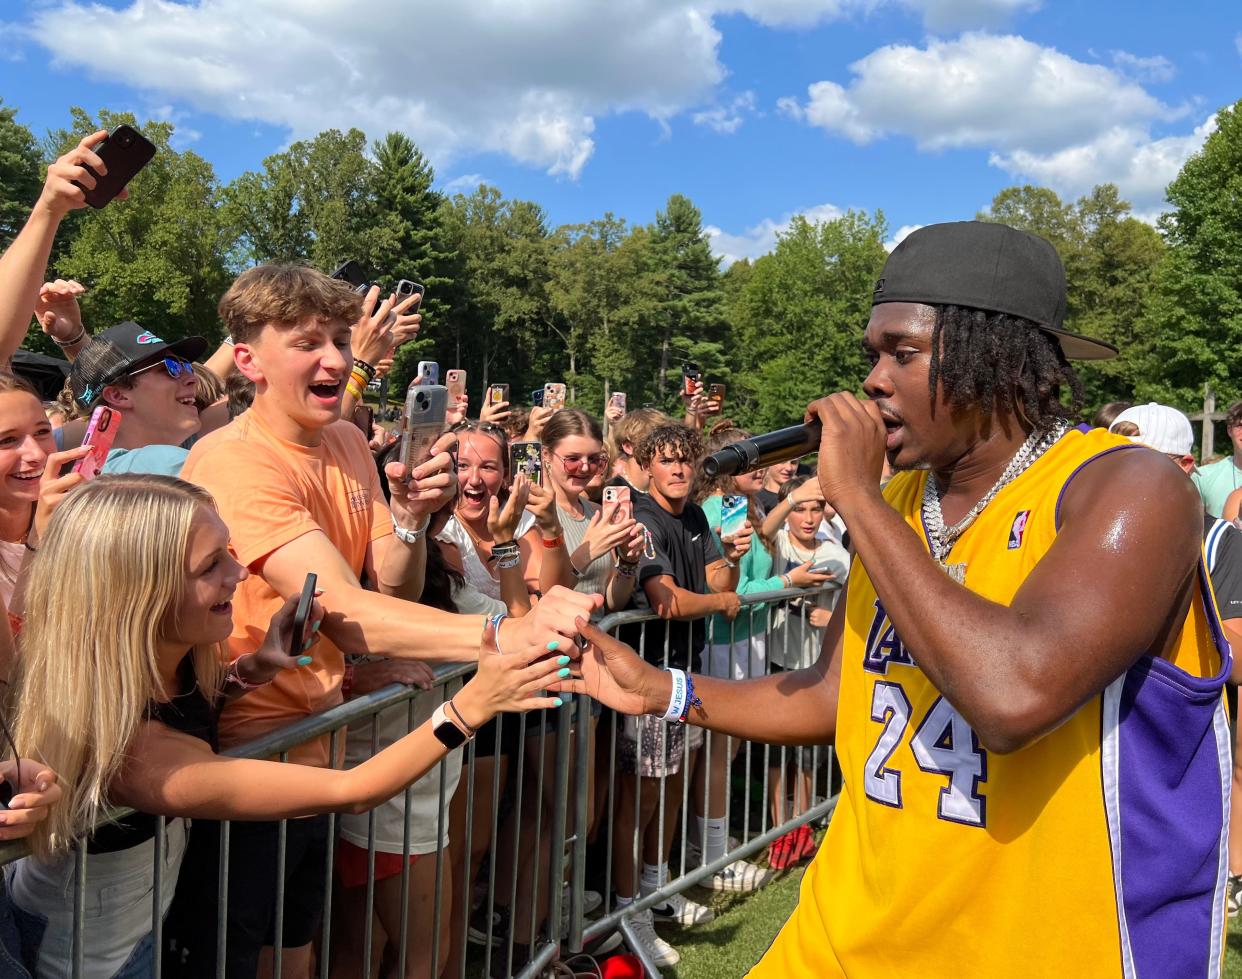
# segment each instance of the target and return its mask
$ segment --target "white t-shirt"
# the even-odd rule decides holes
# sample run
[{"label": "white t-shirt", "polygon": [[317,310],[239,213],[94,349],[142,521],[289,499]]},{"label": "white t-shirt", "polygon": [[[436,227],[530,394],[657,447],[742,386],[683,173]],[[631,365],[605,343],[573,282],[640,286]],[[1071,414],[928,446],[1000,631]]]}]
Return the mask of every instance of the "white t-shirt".
[{"label": "white t-shirt", "polygon": [[[437,536],[436,540],[455,545],[460,552],[462,565],[466,580],[475,589],[490,598],[502,600],[500,583],[480,561],[472,536],[455,515],[449,519],[444,528]],[[520,519],[514,539],[519,540],[535,526],[535,517],[527,510]]]},{"label": "white t-shirt", "polygon": [[[448,752],[443,762],[446,769],[445,803],[442,815],[438,804],[440,791],[440,765],[435,766],[412,785],[409,819],[410,852],[414,854],[432,853],[448,844],[448,809],[461,774],[462,750]],[[373,722],[366,721],[349,725],[345,745],[345,768],[355,767],[372,756],[372,730],[378,724],[377,752],[388,747],[427,721],[438,706],[444,702],[446,688],[450,696],[461,688],[460,680],[418,694],[414,700],[414,715],[411,724],[407,724],[409,706],[405,701],[383,710]],[[376,807],[374,832],[377,852],[402,853],[406,793],[401,792]],[[339,817],[340,837],[361,848],[367,848],[368,842],[369,813],[343,814]],[[382,658],[352,654],[346,659],[352,664],[371,662]],[[437,829],[443,824],[443,838],[437,846]]]},{"label": "white t-shirt", "polygon": [[[773,611],[771,630],[767,643],[767,653],[770,661],[789,670],[807,668],[818,660],[825,629],[810,626],[809,616],[805,618],[799,608],[783,604]],[[827,538],[822,528],[817,535],[817,545],[813,551],[803,549],[791,536],[787,528],[782,526],[776,533],[773,574],[786,573],[811,560],[817,563],[826,560],[832,562],[830,569],[836,576],[831,588],[816,595],[814,601],[816,607],[832,610],[848,576],[849,554],[838,542]]]}]

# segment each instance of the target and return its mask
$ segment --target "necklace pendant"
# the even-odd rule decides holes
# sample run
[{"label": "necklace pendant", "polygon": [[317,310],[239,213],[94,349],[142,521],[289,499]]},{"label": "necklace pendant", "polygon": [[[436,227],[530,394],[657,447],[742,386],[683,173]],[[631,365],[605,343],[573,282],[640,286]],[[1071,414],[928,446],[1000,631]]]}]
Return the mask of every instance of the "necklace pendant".
[{"label": "necklace pendant", "polygon": [[960,585],[964,585],[967,568],[967,563],[961,563],[947,564],[943,561],[939,561],[940,566],[951,579]]}]

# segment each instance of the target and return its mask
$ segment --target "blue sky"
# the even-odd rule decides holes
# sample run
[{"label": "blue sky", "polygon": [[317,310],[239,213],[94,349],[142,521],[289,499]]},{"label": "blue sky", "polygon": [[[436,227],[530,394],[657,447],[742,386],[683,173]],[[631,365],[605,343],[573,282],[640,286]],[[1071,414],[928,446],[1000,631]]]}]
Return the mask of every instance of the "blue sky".
[{"label": "blue sky", "polygon": [[523,0],[455,0],[454,4],[401,0],[3,0],[0,4],[0,95],[37,134],[66,123],[69,104],[127,110],[176,122],[180,144],[209,158],[222,180],[259,166],[264,156],[322,128],[356,125],[373,135],[402,128],[431,156],[443,187],[467,190],[481,179],[544,206],[553,224],[588,220],[609,210],[632,221],[649,222],[671,192],[685,193],[699,205],[722,257],[762,254],[793,213],[829,218],[847,207],[883,208],[892,230],[975,215],[1005,185],[1032,181],[1074,198],[1103,180],[1117,182],[1142,216],[1152,220],[1163,208],[1163,187],[1209,132],[1214,111],[1242,96],[1242,9],[1233,3],[1034,0]]}]

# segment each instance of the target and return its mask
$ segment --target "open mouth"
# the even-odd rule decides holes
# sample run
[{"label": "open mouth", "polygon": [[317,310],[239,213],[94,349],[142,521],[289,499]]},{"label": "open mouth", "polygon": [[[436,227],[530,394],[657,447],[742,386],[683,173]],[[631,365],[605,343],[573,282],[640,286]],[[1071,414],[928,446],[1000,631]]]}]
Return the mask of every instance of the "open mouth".
[{"label": "open mouth", "polygon": [[900,443],[904,425],[900,420],[887,414],[883,414],[882,419],[886,432],[886,448],[891,449],[895,447]]},{"label": "open mouth", "polygon": [[487,494],[485,490],[473,488],[463,488],[461,492],[463,500],[472,507],[482,507],[486,505],[487,501]]},{"label": "open mouth", "polygon": [[230,614],[232,610],[232,604],[230,600],[211,606],[210,611],[215,614]]},{"label": "open mouth", "polygon": [[341,389],[341,381],[329,383],[319,383],[310,385],[310,390],[313,396],[321,401],[332,402],[339,400]]},{"label": "open mouth", "polygon": [[193,408],[196,408],[196,403],[194,395],[189,395],[184,397],[180,397],[176,399],[179,404]]},{"label": "open mouth", "polygon": [[10,478],[23,482],[36,482],[42,477],[44,470],[24,472],[16,472],[9,474]]}]

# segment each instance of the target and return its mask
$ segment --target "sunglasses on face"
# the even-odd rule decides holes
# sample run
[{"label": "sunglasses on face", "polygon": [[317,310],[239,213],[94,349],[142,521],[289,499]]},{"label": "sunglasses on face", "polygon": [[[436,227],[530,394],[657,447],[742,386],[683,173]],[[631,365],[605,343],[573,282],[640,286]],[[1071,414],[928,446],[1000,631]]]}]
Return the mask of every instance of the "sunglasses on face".
[{"label": "sunglasses on face", "polygon": [[174,356],[167,356],[151,364],[132,372],[128,375],[131,379],[145,372],[162,366],[170,378],[175,379],[192,373],[193,369],[190,362]]},{"label": "sunglasses on face", "polygon": [[560,460],[565,469],[596,469],[602,467],[607,461],[607,455],[602,453],[585,456],[572,455],[562,456],[554,452],[549,453]]}]

